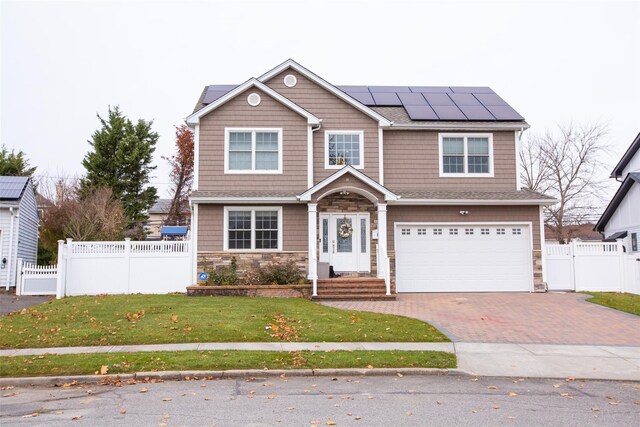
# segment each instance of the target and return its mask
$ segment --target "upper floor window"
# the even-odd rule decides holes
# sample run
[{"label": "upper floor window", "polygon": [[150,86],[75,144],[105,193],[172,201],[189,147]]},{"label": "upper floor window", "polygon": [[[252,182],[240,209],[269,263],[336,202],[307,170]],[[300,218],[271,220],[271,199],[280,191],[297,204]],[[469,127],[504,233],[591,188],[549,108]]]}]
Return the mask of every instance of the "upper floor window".
[{"label": "upper floor window", "polygon": [[440,176],[454,177],[459,176],[480,176],[489,177],[493,176],[493,159],[492,134],[440,134]]},{"label": "upper floor window", "polygon": [[243,129],[227,128],[225,131],[225,173],[282,173],[282,129],[264,129],[260,128],[252,129]]},{"label": "upper floor window", "polygon": [[350,165],[356,168],[364,168],[364,158],[363,131],[325,131],[325,168],[340,168],[346,165]]}]

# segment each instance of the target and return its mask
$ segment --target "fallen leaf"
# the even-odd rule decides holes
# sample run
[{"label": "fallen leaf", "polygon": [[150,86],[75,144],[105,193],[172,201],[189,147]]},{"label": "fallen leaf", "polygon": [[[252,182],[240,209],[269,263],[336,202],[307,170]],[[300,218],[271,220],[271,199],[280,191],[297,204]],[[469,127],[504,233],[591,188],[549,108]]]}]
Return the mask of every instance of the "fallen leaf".
[{"label": "fallen leaf", "polygon": [[400,373],[397,373],[398,378],[399,377],[403,377],[404,376]]},{"label": "fallen leaf", "polygon": [[558,388],[562,385],[558,384],[554,384],[553,386],[554,388]]},{"label": "fallen leaf", "polygon": [[441,405],[442,403],[442,401],[437,400],[436,403],[437,405]]},{"label": "fallen leaf", "polygon": [[571,398],[569,399],[573,398],[569,393],[560,393],[560,396],[567,398]]},{"label": "fallen leaf", "polygon": [[99,372],[100,372],[100,375],[106,375],[108,373],[109,369],[110,368],[106,365],[102,365]]},{"label": "fallen leaf", "polygon": [[516,416],[509,416],[506,418],[511,419],[516,419]]},{"label": "fallen leaf", "polygon": [[336,425],[336,422],[332,421],[328,421],[327,420],[326,425]]},{"label": "fallen leaf", "polygon": [[11,397],[16,395],[16,393],[14,392],[10,393],[8,393],[3,395],[3,397]]},{"label": "fallen leaf", "polygon": [[411,411],[409,411],[405,412],[406,417],[407,416],[409,416],[413,415]]},{"label": "fallen leaf", "polygon": [[510,397],[514,397],[519,395],[518,394],[514,392],[509,392],[508,396],[509,395]]},{"label": "fallen leaf", "polygon": [[369,364],[368,366],[367,364],[367,368],[369,369],[373,369],[373,366]]},{"label": "fallen leaf", "polygon": [[138,392],[143,393],[144,393],[148,392],[148,388],[145,387],[143,388]]},{"label": "fallen leaf", "polygon": [[501,409],[500,408],[500,406],[498,405],[493,405],[492,409],[493,408],[495,410]]},{"label": "fallen leaf", "polygon": [[567,382],[572,382],[576,380],[576,378],[574,377],[569,377],[564,380]]},{"label": "fallen leaf", "polygon": [[204,397],[205,402],[206,401],[210,400],[210,398],[208,397]]},{"label": "fallen leaf", "polygon": [[163,414],[163,419],[169,419],[170,417],[170,415],[169,414],[165,414],[164,416]]},{"label": "fallen leaf", "polygon": [[175,323],[178,321],[178,315],[172,315],[171,317],[171,321]]},{"label": "fallen leaf", "polygon": [[495,386],[488,386],[487,389],[497,389],[497,387]]},{"label": "fallen leaf", "polygon": [[480,379],[477,378],[473,378],[470,380],[476,382]]},{"label": "fallen leaf", "polygon": [[266,396],[266,398],[270,400],[275,399],[276,395],[272,393],[271,395]]},{"label": "fallen leaf", "polygon": [[355,420],[359,420],[363,417],[359,416],[355,416],[354,418]]},{"label": "fallen leaf", "polygon": [[39,416],[39,413],[35,412],[31,414],[28,414],[21,417],[23,418],[31,418]]},{"label": "fallen leaf", "polygon": [[123,410],[125,409],[121,410],[120,409],[120,414],[126,414],[127,412],[127,410]]},{"label": "fallen leaf", "polygon": [[172,401],[172,398],[168,397],[166,397],[161,400],[163,401]]},{"label": "fallen leaf", "polygon": [[286,409],[290,410],[294,410],[296,408],[294,407],[289,407]]},{"label": "fallen leaf", "polygon": [[633,402],[635,403],[633,404],[640,405],[640,400],[637,400]]},{"label": "fallen leaf", "polygon": [[621,405],[621,403],[619,402],[613,401],[608,402],[609,405],[613,405],[618,406],[616,405]]},{"label": "fallen leaf", "polygon": [[80,420],[78,419],[82,418],[82,416],[75,416],[70,419],[74,421],[76,420]]},{"label": "fallen leaf", "polygon": [[325,397],[328,399],[332,399],[335,397],[333,395],[329,395]]},{"label": "fallen leaf", "polygon": [[595,407],[591,408],[591,410],[595,412],[599,412],[600,410],[599,408]]}]

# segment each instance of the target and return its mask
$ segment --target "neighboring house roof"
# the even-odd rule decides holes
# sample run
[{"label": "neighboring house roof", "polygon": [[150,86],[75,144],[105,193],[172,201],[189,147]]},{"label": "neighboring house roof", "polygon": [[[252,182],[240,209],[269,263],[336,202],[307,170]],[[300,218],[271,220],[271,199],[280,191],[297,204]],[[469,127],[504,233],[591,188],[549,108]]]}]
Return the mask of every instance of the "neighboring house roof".
[{"label": "neighboring house roof", "polygon": [[31,177],[15,176],[0,176],[0,200],[5,201],[18,201],[23,195],[29,181]]},{"label": "neighboring house roof", "polygon": [[386,201],[398,200],[398,195],[380,184],[352,166],[351,165],[347,165],[331,175],[301,194],[298,198],[302,201],[310,201],[313,194],[317,192],[338,179],[346,174],[350,174],[361,181],[368,185],[373,189],[384,195]]},{"label": "neighboring house roof", "polygon": [[[594,224],[592,223],[584,223],[586,224],[574,225],[565,225],[564,228],[567,229],[570,238],[578,238],[585,241],[594,240],[602,241],[602,235],[599,233],[593,230]],[[558,240],[558,234],[555,227],[552,227],[545,225],[545,239],[550,240]]]},{"label": "neighboring house roof", "polygon": [[[445,129],[446,123],[451,123],[450,127],[458,129],[469,127],[486,128],[489,123],[492,128],[520,129],[529,127],[522,116],[518,113],[491,89],[487,87],[453,87],[401,86],[334,86],[296,62],[289,59],[258,78],[259,81],[264,82],[287,69],[293,69],[349,104],[378,121],[381,126],[402,127],[409,125],[421,127],[432,126],[437,123],[438,128]],[[237,89],[237,85],[208,85],[202,92],[195,109],[194,113],[199,111]]]},{"label": "neighboring house roof", "polygon": [[613,170],[610,177],[615,178],[621,177],[624,170],[634,156],[640,149],[640,132],[638,134],[632,143]]},{"label": "neighboring house roof", "polygon": [[596,224],[594,230],[598,231],[603,233],[607,224],[627,194],[634,184],[640,184],[640,172],[629,172],[626,177],[613,197],[609,204]]},{"label": "neighboring house roof", "polygon": [[156,202],[148,211],[149,214],[164,214],[168,213],[171,206],[172,200],[170,199],[158,199]]},{"label": "neighboring house roof", "polygon": [[[256,79],[251,77],[251,79],[225,93],[221,96],[217,98],[201,109],[195,112],[186,118],[187,124],[198,124],[201,117],[214,110],[242,93],[246,90],[254,87],[260,90],[284,105],[307,119],[308,124],[313,125],[319,125],[321,120],[317,117]],[[204,98],[207,99],[207,94]]]}]

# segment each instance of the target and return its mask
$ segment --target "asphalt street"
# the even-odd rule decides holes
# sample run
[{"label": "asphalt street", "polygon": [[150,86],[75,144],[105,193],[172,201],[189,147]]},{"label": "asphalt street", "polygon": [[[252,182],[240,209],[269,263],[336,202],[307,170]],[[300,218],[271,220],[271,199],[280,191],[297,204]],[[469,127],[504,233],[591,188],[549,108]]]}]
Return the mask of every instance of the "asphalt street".
[{"label": "asphalt street", "polygon": [[393,376],[389,377],[314,377],[207,380],[109,385],[61,385],[57,387],[19,387],[2,389],[0,401],[0,425],[71,425],[76,426],[131,425],[169,426],[178,425],[209,426],[406,426],[443,425],[469,426],[496,425],[552,425],[575,426],[600,425],[636,425],[640,417],[640,383],[635,382],[497,378],[481,378],[466,376]]}]

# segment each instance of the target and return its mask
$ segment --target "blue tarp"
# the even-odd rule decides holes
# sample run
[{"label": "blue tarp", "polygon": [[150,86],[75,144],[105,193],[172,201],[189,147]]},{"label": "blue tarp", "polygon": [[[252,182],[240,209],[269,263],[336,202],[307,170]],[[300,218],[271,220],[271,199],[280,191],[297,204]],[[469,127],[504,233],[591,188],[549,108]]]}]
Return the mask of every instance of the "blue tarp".
[{"label": "blue tarp", "polygon": [[161,235],[166,236],[186,236],[188,232],[188,227],[186,226],[163,226],[161,230]]}]

